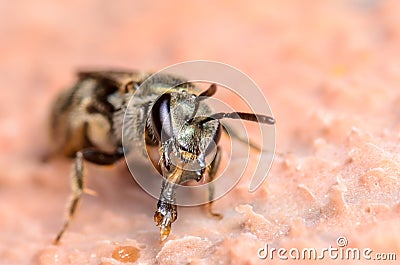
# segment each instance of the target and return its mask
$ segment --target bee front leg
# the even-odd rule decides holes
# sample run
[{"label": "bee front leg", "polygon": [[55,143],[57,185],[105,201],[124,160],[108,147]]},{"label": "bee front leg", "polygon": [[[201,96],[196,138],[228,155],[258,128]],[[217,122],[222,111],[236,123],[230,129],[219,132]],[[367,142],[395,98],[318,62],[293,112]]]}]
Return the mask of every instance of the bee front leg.
[{"label": "bee front leg", "polygon": [[207,212],[212,216],[219,219],[222,219],[223,215],[219,213],[216,213],[212,211],[212,205],[214,198],[214,185],[213,181],[219,167],[221,159],[221,151],[219,147],[217,147],[217,151],[214,159],[210,165],[207,170],[209,178],[210,179],[208,184],[208,202],[206,205]]},{"label": "bee front leg", "polygon": [[183,171],[181,167],[177,166],[173,172],[166,178],[168,179],[163,179],[162,187],[160,196],[159,200],[157,204],[157,208],[154,216],[154,220],[160,228],[160,241],[164,241],[169,235],[171,230],[171,225],[177,218],[177,209],[175,197],[175,190],[178,183],[180,183]]},{"label": "bee front leg", "polygon": [[[168,198],[163,195],[164,192],[163,190],[157,203],[157,209],[154,216],[154,220],[160,228],[160,241],[164,241],[169,235],[171,230],[171,226],[173,222],[177,219],[177,207],[175,203],[175,199],[173,198]],[[165,187],[169,184],[163,184],[163,189],[164,190],[164,188],[169,189]]]},{"label": "bee front leg", "polygon": [[67,205],[67,215],[66,219],[62,228],[55,239],[53,243],[58,244],[60,240],[64,233],[68,228],[77,209],[78,204],[81,198],[84,191],[84,177],[83,158],[83,154],[79,150],[76,154],[73,173],[71,179],[71,195],[69,201]]}]

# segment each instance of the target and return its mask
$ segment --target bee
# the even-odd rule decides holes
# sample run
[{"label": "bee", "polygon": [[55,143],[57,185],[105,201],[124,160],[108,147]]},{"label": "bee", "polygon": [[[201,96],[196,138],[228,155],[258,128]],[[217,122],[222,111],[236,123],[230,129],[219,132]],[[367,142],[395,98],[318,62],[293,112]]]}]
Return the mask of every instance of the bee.
[{"label": "bee", "polygon": [[[51,135],[54,152],[74,158],[74,167],[71,179],[71,197],[67,207],[67,216],[63,226],[53,242],[58,243],[69,226],[82,196],[85,191],[84,161],[100,165],[111,165],[124,158],[124,154],[136,150],[146,152],[153,165],[162,176],[161,191],[154,216],[154,220],[160,229],[160,240],[164,241],[170,233],[172,224],[177,218],[177,206],[175,202],[175,186],[190,180],[199,181],[207,176],[210,182],[214,179],[221,159],[221,149],[218,144],[222,132],[227,130],[221,125],[220,119],[238,119],[267,124],[274,124],[275,120],[269,116],[244,112],[214,113],[209,105],[203,100],[213,96],[217,90],[217,84],[212,84],[204,92],[183,78],[167,74],[153,75],[147,72],[133,71],[82,71],[77,74],[78,80],[72,88],[62,93],[54,103],[50,120]],[[214,213],[211,206],[214,196],[214,185],[209,185],[207,209],[212,216],[222,218],[222,214]],[[205,159],[215,149],[214,159],[207,165]],[[198,166],[191,170],[185,170],[185,164],[194,163]],[[135,101],[129,103],[134,94]]]}]

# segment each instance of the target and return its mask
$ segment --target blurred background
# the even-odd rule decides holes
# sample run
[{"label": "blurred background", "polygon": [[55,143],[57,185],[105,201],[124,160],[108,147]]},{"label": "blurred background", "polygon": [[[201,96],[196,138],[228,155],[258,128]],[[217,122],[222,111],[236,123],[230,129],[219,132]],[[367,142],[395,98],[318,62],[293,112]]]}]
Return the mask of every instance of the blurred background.
[{"label": "blurred background", "polygon": [[[157,71],[172,64],[188,60],[212,60],[230,64],[247,74],[259,85],[268,100],[277,121],[277,151],[295,153],[298,159],[315,155],[321,146],[330,146],[318,154],[330,160],[354,143],[348,136],[354,128],[394,151],[399,142],[400,98],[400,3],[395,0],[368,0],[284,1],[280,0],[220,1],[117,1],[95,0],[81,1],[17,0],[13,1],[0,1],[0,245],[0,264],[21,264],[26,260],[19,255],[23,252],[29,257],[34,257],[45,246],[60,224],[60,217],[53,220],[50,216],[61,217],[65,198],[68,194],[68,178],[54,176],[59,171],[68,172],[69,164],[60,162],[54,166],[43,166],[38,158],[46,152],[46,124],[51,102],[59,92],[73,83],[77,69],[88,68],[121,68]],[[398,197],[385,198],[391,208],[398,203]],[[276,167],[272,175],[277,175],[282,168]],[[105,194],[108,182],[104,181],[102,189]],[[334,174],[328,182],[333,183],[336,178]],[[398,177],[399,172],[395,170],[391,174]],[[361,163],[359,169],[369,165]],[[121,182],[119,188],[127,183]]]},{"label": "blurred background", "polygon": [[[314,102],[308,108],[342,108],[340,100],[331,95],[350,82],[360,82],[366,74],[372,79],[367,85],[373,86],[371,94],[377,91],[383,75],[397,75],[399,71],[398,58],[400,52],[398,48],[400,20],[398,3],[389,0],[289,1],[251,1],[244,3],[225,1],[120,1],[112,3],[108,1],[28,1],[18,0],[0,2],[0,45],[1,97],[0,114],[3,120],[1,134],[8,144],[14,144],[14,134],[22,130],[20,119],[14,118],[16,108],[29,109],[29,114],[44,117],[48,104],[57,93],[72,82],[77,69],[87,68],[118,67],[156,71],[175,63],[199,59],[220,61],[236,67],[251,77],[264,91],[270,104],[280,121],[279,125],[283,132],[303,122],[308,110],[303,108],[303,100]],[[369,96],[363,92],[370,87],[356,88],[352,87],[343,100],[363,101]],[[298,144],[298,140],[289,143],[283,136],[277,139],[282,149]],[[290,113],[302,113],[295,120],[289,119]],[[361,105],[353,111],[360,115],[364,111]],[[323,102],[323,95],[328,95],[329,102]],[[378,72],[383,72],[381,76],[370,76]],[[343,77],[347,82],[337,84]],[[334,78],[332,82],[326,80]]]}]

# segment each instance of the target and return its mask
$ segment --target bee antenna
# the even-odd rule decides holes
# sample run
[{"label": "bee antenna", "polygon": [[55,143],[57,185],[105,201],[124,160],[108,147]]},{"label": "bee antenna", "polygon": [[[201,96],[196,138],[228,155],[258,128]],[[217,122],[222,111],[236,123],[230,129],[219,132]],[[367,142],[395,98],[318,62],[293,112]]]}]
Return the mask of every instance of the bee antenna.
[{"label": "bee antenna", "polygon": [[204,100],[205,98],[213,96],[216,92],[217,90],[217,86],[214,82],[213,84],[211,84],[209,88],[200,94],[199,93],[198,98],[199,102],[200,100]]},{"label": "bee antenna", "polygon": [[191,123],[191,122],[196,114],[198,110],[199,105],[199,101],[206,99],[207,97],[211,97],[212,96],[216,93],[217,89],[217,85],[214,83],[212,84],[211,84],[209,88],[200,94],[196,97],[196,103],[195,108],[192,115],[186,122],[187,123]]},{"label": "bee antenna", "polygon": [[241,112],[236,112],[226,113],[220,112],[222,113],[216,113],[200,121],[201,125],[212,120],[220,120],[225,118],[234,119],[240,119],[259,123],[268,124],[272,125],[275,124],[275,119],[272,117],[260,114],[249,113]]}]

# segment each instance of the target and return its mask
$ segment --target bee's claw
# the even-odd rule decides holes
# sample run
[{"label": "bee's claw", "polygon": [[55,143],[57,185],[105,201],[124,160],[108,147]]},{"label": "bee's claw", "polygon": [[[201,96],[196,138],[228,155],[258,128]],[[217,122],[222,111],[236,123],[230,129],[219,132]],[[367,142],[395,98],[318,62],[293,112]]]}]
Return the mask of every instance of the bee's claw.
[{"label": "bee's claw", "polygon": [[171,226],[172,222],[171,223],[171,218],[165,216],[161,213],[158,211],[156,211],[154,218],[155,221],[160,228],[160,240],[161,242],[165,240],[169,235],[171,230]]},{"label": "bee's claw", "polygon": [[160,228],[160,241],[163,242],[169,235],[170,231],[170,227],[165,227],[167,228],[161,227]]},{"label": "bee's claw", "polygon": [[171,224],[175,221],[177,216],[176,211],[176,206],[172,204],[166,203],[164,203],[160,201],[158,205],[159,206],[156,211],[154,216],[154,220],[159,228],[160,226],[160,241],[162,242],[167,239],[170,233],[171,229]]}]

